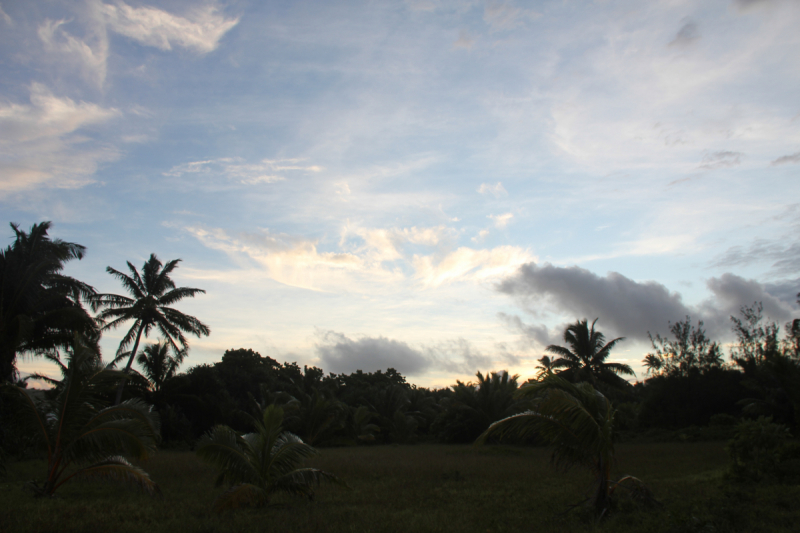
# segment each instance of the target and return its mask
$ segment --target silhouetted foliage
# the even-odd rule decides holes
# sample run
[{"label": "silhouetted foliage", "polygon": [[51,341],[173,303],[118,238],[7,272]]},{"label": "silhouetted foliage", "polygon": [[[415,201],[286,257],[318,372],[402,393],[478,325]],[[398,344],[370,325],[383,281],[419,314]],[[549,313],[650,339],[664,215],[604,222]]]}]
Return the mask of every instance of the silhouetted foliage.
[{"label": "silhouetted foliage", "polygon": [[685,320],[670,324],[669,328],[675,340],[657,335],[654,337],[648,333],[654,352],[647,354],[643,362],[649,373],[653,375],[686,376],[699,372],[706,372],[713,368],[719,368],[724,364],[722,350],[719,344],[710,340],[706,335],[703,326],[703,321],[698,321],[697,327],[691,326],[691,320],[688,315]]}]

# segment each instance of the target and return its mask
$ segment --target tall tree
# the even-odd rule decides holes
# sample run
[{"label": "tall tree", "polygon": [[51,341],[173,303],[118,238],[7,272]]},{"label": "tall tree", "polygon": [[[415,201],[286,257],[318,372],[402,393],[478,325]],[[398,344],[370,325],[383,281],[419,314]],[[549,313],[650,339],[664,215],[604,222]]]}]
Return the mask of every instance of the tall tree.
[{"label": "tall tree", "polygon": [[595,384],[599,381],[618,385],[622,380],[617,374],[636,375],[629,365],[621,363],[607,363],[606,360],[614,346],[625,339],[622,336],[605,343],[605,338],[603,334],[595,329],[596,318],[589,327],[587,320],[583,319],[567,326],[563,338],[568,347],[553,345],[548,346],[545,350],[558,356],[555,360],[551,361],[551,368],[561,370],[560,375],[573,381],[587,381]]},{"label": "tall tree", "polygon": [[647,354],[643,362],[644,366],[648,368],[648,373],[655,375],[660,374],[685,376],[695,372],[707,373],[710,369],[721,367],[724,363],[721,346],[707,337],[703,328],[703,321],[698,321],[697,327],[692,326],[690,317],[686,316],[684,320],[668,326],[675,339],[671,340],[658,334],[654,337],[648,332],[654,352]]},{"label": "tall tree", "polygon": [[[154,327],[176,354],[188,349],[188,342],[184,333],[200,336],[208,336],[211,330],[197,318],[184,314],[170,306],[185,298],[194,296],[205,291],[197,288],[177,287],[170,276],[181,260],[172,260],[163,265],[154,253],[144,264],[141,275],[131,262],[127,262],[130,276],[109,266],[106,270],[120,281],[131,297],[113,294],[100,294],[92,301],[95,309],[104,308],[97,318],[106,321],[103,330],[114,329],[127,321],[134,320],[133,324],[123,338],[117,352],[119,357],[133,341],[133,346],[124,371],[128,374],[135,357],[143,333],[146,338]],[[125,382],[121,381],[117,391],[116,404],[120,403]]]},{"label": "tall tree", "polygon": [[21,231],[16,223],[10,224],[16,235],[13,244],[0,251],[0,380],[11,380],[15,372],[15,362],[18,353],[51,354],[58,348],[65,348],[71,345],[73,331],[79,331],[91,342],[96,343],[99,332],[94,321],[80,301],[90,299],[96,294],[94,288],[62,273],[65,263],[75,259],[81,259],[85,252],[85,246],[48,237],[48,231],[51,227],[51,221],[32,225],[30,232]]}]

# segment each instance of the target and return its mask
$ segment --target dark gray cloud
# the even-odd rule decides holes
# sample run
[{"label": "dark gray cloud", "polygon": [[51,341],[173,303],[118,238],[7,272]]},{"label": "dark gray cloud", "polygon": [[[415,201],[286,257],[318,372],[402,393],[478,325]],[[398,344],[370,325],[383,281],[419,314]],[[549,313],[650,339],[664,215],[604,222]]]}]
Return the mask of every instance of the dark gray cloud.
[{"label": "dark gray cloud", "polygon": [[430,361],[418,350],[413,349],[406,343],[382,337],[368,337],[357,340],[353,340],[339,333],[328,331],[322,335],[322,343],[317,345],[316,349],[321,361],[321,367],[327,371],[338,373],[350,373],[360,370],[367,372],[373,372],[379,370],[384,370],[390,367],[394,368],[404,375],[419,375],[430,367]]},{"label": "dark gray cloud", "polygon": [[726,252],[717,258],[710,265],[714,267],[726,267],[745,266],[766,261],[772,261],[772,274],[779,276],[789,276],[800,272],[800,242],[788,243],[764,239],[757,239],[748,247],[737,246],[729,248]]},{"label": "dark gray cloud", "polygon": [[771,165],[774,166],[786,164],[796,164],[800,163],[800,152],[796,152],[796,153],[788,155],[782,156],[778,158],[771,162]]},{"label": "dark gray cloud", "polygon": [[[654,281],[637,282],[615,272],[600,276],[580,267],[558,267],[547,264],[540,266],[530,262],[497,286],[498,291],[517,297],[526,309],[550,308],[578,319],[599,319],[598,325],[609,336],[624,336],[631,339],[646,341],[648,332],[663,333],[668,332],[668,324],[682,319],[688,315],[694,320],[703,320],[707,330],[713,338],[724,338],[730,335],[730,315],[737,315],[741,306],[763,302],[765,314],[779,323],[789,319],[795,306],[791,294],[791,283],[766,285],[731,274],[709,279],[706,284],[714,297],[698,306],[688,306],[682,300],[681,295]],[[543,346],[552,343],[561,331],[550,331],[543,326],[527,325],[518,317],[503,315],[502,319],[510,326]]]},{"label": "dark gray cloud", "polygon": [[717,151],[719,152],[708,153],[704,155],[699,168],[704,169],[711,169],[731,167],[739,165],[741,162],[741,158],[744,154],[740,152],[726,151]]},{"label": "dark gray cloud", "polygon": [[700,34],[696,23],[689,19],[684,19],[685,21],[684,25],[679,30],[674,38],[668,45],[671,47],[684,47],[692,44],[701,38]]},{"label": "dark gray cloud", "polygon": [[[416,349],[404,342],[382,337],[366,337],[356,340],[351,339],[340,333],[332,331],[320,333],[320,342],[315,346],[320,360],[320,366],[326,371],[338,373],[351,373],[359,370],[370,372],[394,368],[404,375],[409,376],[420,375],[429,370],[440,370],[450,372],[471,374],[479,370],[496,369],[497,360],[478,351],[469,341],[462,338],[441,342],[437,344]],[[516,363],[515,357],[507,352],[500,357],[505,364],[511,365]]]}]

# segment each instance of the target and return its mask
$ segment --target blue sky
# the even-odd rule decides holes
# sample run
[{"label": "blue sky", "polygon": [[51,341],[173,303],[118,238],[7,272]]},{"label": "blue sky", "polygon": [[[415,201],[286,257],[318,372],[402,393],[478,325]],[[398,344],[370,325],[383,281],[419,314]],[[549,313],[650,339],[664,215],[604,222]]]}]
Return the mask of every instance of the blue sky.
[{"label": "blue sky", "polygon": [[[210,325],[212,336],[192,341],[189,365],[217,361],[226,348],[248,347],[281,361],[313,364],[335,373],[395,367],[419,385],[444,386],[494,368],[530,376],[546,345],[558,342],[566,324],[586,316],[610,337],[626,336],[612,357],[639,370],[649,332],[666,334],[669,320],[702,319],[714,338],[730,341],[729,316],[746,304],[761,300],[767,313],[781,323],[797,316],[800,281],[800,3],[791,0],[532,2],[425,1],[389,2],[130,2],[124,1],[0,1],[0,205],[6,222],[54,221],[53,236],[88,246],[88,255],[67,270],[104,293],[122,291],[104,268],[140,267],[150,253],[183,260],[174,277],[179,284],[208,291],[179,307]],[[105,355],[111,356],[123,331],[110,331],[102,341]],[[21,370],[43,370],[42,361],[27,359]]]}]

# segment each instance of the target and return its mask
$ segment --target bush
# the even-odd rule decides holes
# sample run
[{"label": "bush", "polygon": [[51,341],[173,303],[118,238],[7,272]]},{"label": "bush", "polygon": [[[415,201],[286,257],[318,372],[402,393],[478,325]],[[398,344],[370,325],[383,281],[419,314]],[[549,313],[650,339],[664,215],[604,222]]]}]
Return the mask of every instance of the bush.
[{"label": "bush", "polygon": [[726,448],[731,457],[732,463],[729,471],[736,480],[759,480],[779,477],[779,466],[788,447],[790,435],[787,427],[780,424],[773,423],[771,418],[765,417],[760,417],[755,420],[745,420],[737,424],[735,436],[728,444]]}]

